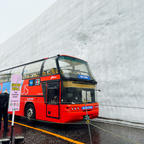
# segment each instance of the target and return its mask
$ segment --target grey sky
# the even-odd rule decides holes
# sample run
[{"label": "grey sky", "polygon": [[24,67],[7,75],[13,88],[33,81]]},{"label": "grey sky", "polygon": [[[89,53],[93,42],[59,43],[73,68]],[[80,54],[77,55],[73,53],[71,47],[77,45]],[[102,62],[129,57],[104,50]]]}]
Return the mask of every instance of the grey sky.
[{"label": "grey sky", "polygon": [[46,9],[52,5],[56,0],[0,0],[0,43],[4,42],[5,41],[14,34],[32,21],[37,17]]}]

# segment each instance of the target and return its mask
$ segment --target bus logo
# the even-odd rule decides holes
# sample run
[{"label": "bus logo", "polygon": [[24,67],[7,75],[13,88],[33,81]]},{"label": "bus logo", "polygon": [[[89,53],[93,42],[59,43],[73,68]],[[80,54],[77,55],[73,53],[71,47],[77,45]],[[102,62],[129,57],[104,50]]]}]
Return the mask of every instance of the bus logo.
[{"label": "bus logo", "polygon": [[57,76],[51,76],[50,80],[51,79],[52,80],[53,79],[57,79]]},{"label": "bus logo", "polygon": [[40,79],[35,79],[35,85],[40,85]]},{"label": "bus logo", "polygon": [[31,79],[33,80],[29,80],[29,86],[36,86],[40,85],[40,79]]},{"label": "bus logo", "polygon": [[29,86],[33,86],[34,84],[34,80],[29,80]]}]

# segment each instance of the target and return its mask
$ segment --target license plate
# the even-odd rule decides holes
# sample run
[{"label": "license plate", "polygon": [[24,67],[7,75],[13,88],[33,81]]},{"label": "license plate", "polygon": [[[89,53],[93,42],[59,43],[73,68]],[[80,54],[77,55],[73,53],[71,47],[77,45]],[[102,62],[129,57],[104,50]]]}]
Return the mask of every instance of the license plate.
[{"label": "license plate", "polygon": [[88,109],[86,110],[93,109],[93,106],[84,106],[83,105],[82,110],[85,110]]}]

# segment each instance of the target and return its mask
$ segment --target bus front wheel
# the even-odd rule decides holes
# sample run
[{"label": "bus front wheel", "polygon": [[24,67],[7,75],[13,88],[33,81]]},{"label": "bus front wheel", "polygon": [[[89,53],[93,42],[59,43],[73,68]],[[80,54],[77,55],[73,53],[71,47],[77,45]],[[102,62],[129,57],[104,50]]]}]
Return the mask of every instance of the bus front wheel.
[{"label": "bus front wheel", "polygon": [[34,120],[35,118],[35,109],[33,104],[28,104],[25,109],[25,115],[28,120]]}]

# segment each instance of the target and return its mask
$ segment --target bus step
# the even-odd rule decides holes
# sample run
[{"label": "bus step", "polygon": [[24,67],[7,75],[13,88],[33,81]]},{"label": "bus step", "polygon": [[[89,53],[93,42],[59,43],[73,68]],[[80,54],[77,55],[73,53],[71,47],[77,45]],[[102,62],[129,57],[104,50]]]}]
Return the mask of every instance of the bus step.
[{"label": "bus step", "polygon": [[22,136],[16,136],[15,139],[15,144],[18,144],[24,141],[24,137]]},{"label": "bus step", "polygon": [[10,139],[8,138],[2,138],[4,139],[0,139],[0,144],[9,144],[10,143]]}]

